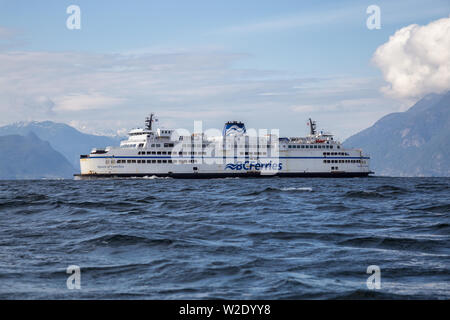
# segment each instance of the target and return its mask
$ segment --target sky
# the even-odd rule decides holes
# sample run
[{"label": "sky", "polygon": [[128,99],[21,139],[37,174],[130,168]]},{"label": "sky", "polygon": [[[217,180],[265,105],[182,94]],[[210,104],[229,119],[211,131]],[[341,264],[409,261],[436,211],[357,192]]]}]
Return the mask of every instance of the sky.
[{"label": "sky", "polygon": [[[427,93],[450,90],[450,0],[416,1],[260,1],[247,0],[171,1],[104,1],[94,0],[49,1],[0,1],[0,125],[21,121],[39,121],[48,120],[67,123],[84,132],[100,134],[123,134],[129,129],[143,125],[144,117],[151,112],[157,113],[161,127],[185,128],[192,131],[194,120],[203,120],[203,128],[221,128],[227,120],[242,120],[250,128],[278,128],[283,136],[305,135],[308,131],[307,120],[310,116],[318,122],[318,128],[333,132],[339,139],[344,139],[371,125],[387,113],[403,111]],[[66,11],[71,4],[80,7],[80,29],[69,29],[66,22],[70,15]],[[380,29],[369,29],[366,22],[371,14],[365,11],[371,4],[380,8]]]}]

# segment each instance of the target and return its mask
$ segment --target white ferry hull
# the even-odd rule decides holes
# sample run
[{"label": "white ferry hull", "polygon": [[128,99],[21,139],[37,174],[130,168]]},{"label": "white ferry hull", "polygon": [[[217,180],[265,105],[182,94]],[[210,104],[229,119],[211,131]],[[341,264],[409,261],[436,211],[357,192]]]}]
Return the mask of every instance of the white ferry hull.
[{"label": "white ferry hull", "polygon": [[369,168],[369,157],[363,154],[361,150],[344,148],[339,142],[334,141],[332,134],[315,133],[315,123],[310,119],[311,133],[307,138],[280,138],[274,134],[255,138],[247,135],[244,124],[236,121],[226,123],[223,132],[223,136],[209,138],[203,135],[196,135],[173,137],[173,130],[163,130],[153,131],[151,125],[154,115],[146,119],[147,129],[133,129],[128,140],[122,142],[120,147],[109,147],[105,149],[95,149],[88,155],[80,156],[81,173],[74,176],[78,179],[129,177],[146,177],[201,178],[246,177],[366,177],[372,173]]},{"label": "white ferry hull", "polygon": [[[239,161],[241,165],[232,162],[224,164],[207,164],[203,163],[187,164],[172,164],[156,163],[158,164],[147,163],[147,161],[158,160],[162,158],[155,157],[123,157],[128,160],[132,158],[136,161],[140,159],[141,163],[110,164],[113,160],[115,162],[122,158],[112,157],[93,157],[81,159],[80,163],[81,167],[81,174],[76,175],[77,178],[146,177],[154,176],[161,177],[186,178],[213,178],[236,177],[333,177],[365,177],[372,173],[369,169],[368,161],[368,157],[310,157],[289,157],[281,158],[276,162],[272,161],[272,166],[276,165],[275,171],[272,168],[269,170],[259,168],[256,171],[256,163],[261,163],[262,167],[269,162],[267,161],[262,162],[246,160]],[[323,160],[330,161],[337,161],[336,166]],[[230,164],[235,165],[234,169],[230,169]],[[350,161],[363,161],[364,164],[359,163]],[[249,166],[253,163],[252,167]]]}]

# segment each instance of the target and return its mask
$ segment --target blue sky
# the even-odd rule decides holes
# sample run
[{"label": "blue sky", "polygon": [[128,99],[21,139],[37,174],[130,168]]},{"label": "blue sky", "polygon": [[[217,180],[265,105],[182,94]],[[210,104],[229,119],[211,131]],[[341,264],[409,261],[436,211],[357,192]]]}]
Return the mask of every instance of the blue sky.
[{"label": "blue sky", "polygon": [[[442,1],[244,1],[20,1],[0,1],[0,53],[4,55],[0,68],[8,85],[0,89],[0,108],[6,108],[0,125],[19,120],[50,120],[66,122],[88,132],[108,133],[138,125],[148,111],[160,113],[161,123],[170,126],[192,128],[192,120],[205,120],[205,127],[218,127],[229,118],[245,120],[250,127],[280,128],[285,135],[304,134],[308,128],[299,127],[310,116],[314,116],[323,126],[344,138],[372,124],[380,117],[391,112],[402,110],[421,96],[391,97],[379,91],[386,81],[381,70],[371,61],[375,51],[398,30],[411,24],[426,25],[433,21],[450,16],[450,1]],[[66,29],[66,7],[76,3],[81,9],[81,30]],[[369,30],[366,26],[366,8],[373,3],[381,8],[381,30]],[[16,80],[15,90],[10,82]]]}]

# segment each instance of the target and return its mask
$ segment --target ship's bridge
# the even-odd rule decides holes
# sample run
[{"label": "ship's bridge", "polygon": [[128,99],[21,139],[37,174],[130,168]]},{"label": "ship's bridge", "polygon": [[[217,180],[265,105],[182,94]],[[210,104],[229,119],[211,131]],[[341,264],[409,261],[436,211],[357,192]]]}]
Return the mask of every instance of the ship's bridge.
[{"label": "ship's bridge", "polygon": [[129,131],[128,135],[130,136],[134,136],[147,135],[152,134],[152,132],[148,130],[140,128],[136,128]]},{"label": "ship's bridge", "polygon": [[172,134],[175,131],[171,129],[158,128],[157,130],[157,134],[159,137],[166,138],[170,138]]}]

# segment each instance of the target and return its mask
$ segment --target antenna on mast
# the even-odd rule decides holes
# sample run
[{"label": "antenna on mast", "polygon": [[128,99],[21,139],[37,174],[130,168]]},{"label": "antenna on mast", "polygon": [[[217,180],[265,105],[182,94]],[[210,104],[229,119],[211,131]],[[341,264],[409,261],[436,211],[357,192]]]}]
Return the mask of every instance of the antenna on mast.
[{"label": "antenna on mast", "polygon": [[314,120],[313,122],[311,118],[309,118],[310,132],[311,135],[315,135],[316,133],[316,123]]},{"label": "antenna on mast", "polygon": [[152,124],[155,120],[154,117],[154,113],[151,113],[149,117],[146,117],[145,123],[146,125],[146,129],[150,131],[152,131]]}]

